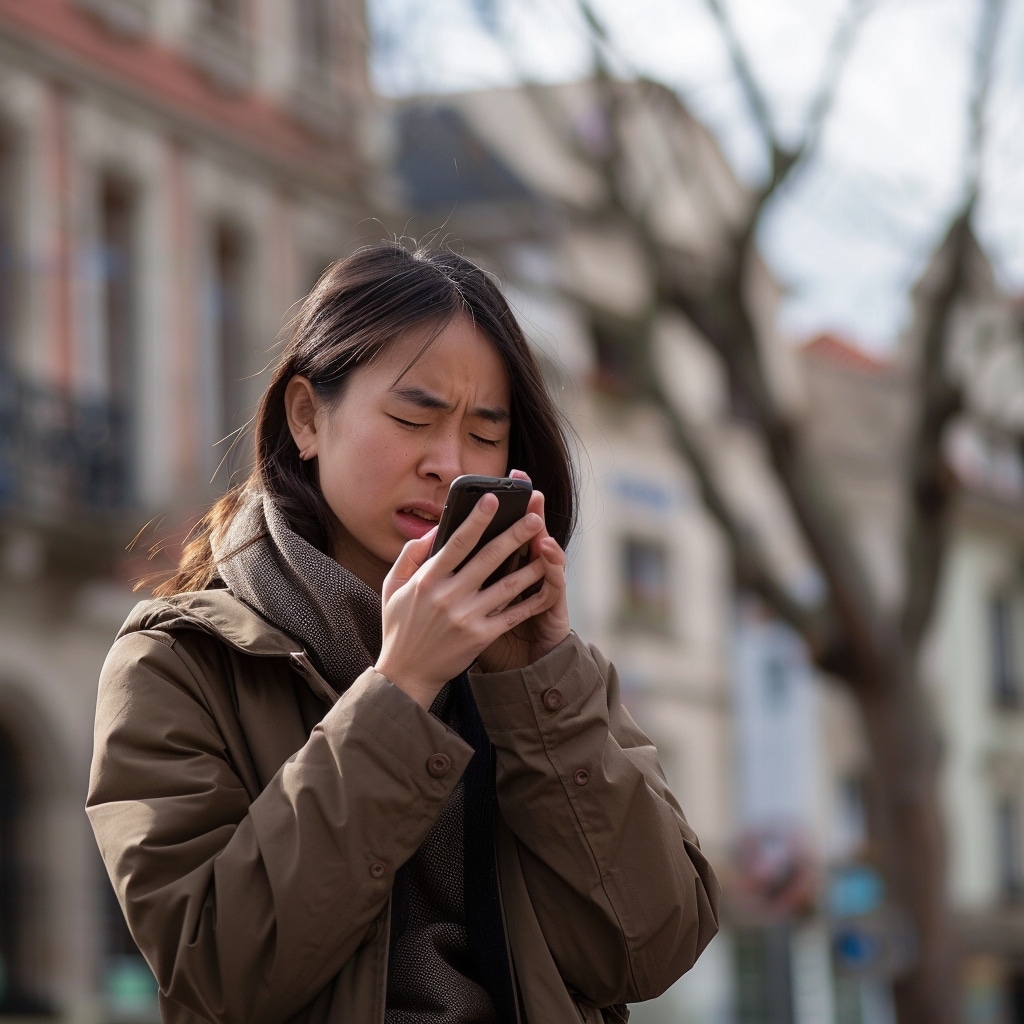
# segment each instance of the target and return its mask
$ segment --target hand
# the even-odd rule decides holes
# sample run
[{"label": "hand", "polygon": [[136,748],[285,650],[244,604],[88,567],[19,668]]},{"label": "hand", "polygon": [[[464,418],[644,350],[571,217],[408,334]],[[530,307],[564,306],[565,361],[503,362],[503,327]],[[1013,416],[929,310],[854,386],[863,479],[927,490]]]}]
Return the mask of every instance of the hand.
[{"label": "hand", "polygon": [[[530,566],[540,564],[543,569],[543,585],[536,598],[544,597],[544,602],[521,625],[502,634],[479,656],[478,661],[484,671],[492,672],[525,667],[547,654],[566,639],[570,632],[565,576],[566,556],[557,541],[548,533],[545,525],[530,541]],[[537,514],[544,523],[544,495],[535,489],[531,496],[527,512]],[[527,473],[513,469],[510,476],[529,480]]]},{"label": "hand", "polygon": [[[533,495],[527,515],[489,543],[459,570],[455,571],[475,545],[497,509],[498,499],[492,494],[484,494],[466,520],[434,557],[428,557],[435,530],[406,544],[384,581],[382,591],[382,650],[375,667],[395,685],[428,709],[442,686],[469,666],[501,636],[549,608],[558,598],[557,590],[547,584],[550,556],[538,558],[481,591],[482,584],[503,561],[526,543],[532,553],[548,548],[534,545],[538,535],[545,533],[542,497],[538,506]],[[538,581],[543,581],[539,592],[514,604],[516,598]]]}]

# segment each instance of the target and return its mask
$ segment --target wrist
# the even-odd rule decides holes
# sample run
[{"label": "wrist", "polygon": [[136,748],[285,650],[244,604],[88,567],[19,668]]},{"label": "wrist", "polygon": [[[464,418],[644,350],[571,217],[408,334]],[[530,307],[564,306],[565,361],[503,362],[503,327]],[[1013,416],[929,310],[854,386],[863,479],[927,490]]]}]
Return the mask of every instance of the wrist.
[{"label": "wrist", "polygon": [[428,711],[442,686],[432,686],[424,682],[407,678],[401,673],[392,673],[386,664],[378,662],[373,668],[394,687],[404,693],[422,707]]}]

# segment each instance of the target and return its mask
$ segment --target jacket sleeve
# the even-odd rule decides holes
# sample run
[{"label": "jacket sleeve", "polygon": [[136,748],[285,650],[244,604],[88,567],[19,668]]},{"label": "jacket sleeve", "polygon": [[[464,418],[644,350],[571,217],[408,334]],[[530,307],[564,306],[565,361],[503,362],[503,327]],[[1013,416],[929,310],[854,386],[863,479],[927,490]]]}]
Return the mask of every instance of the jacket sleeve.
[{"label": "jacket sleeve", "polygon": [[381,927],[395,872],[419,846],[468,763],[473,751],[453,732],[371,669],[361,675],[260,793],[250,794],[230,760],[204,687],[202,671],[184,643],[154,631],[128,634],[116,641],[101,672],[87,812],[130,927],[164,994],[207,1020],[250,1024],[288,1019],[327,986],[349,957]]},{"label": "jacket sleeve", "polygon": [[526,669],[471,676],[476,701],[497,753],[497,789],[500,813],[518,840],[519,856],[530,900],[565,985],[598,1006],[649,999],[661,993],[691,967],[718,929],[719,884],[663,775],[654,746],[621,705],[617,673],[594,647],[587,647],[573,634],[555,650]]}]

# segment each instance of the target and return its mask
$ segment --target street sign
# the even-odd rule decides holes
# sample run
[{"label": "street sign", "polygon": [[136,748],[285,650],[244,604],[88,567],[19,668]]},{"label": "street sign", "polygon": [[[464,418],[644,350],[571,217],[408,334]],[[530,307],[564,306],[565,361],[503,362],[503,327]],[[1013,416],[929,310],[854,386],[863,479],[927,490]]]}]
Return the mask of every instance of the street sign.
[{"label": "street sign", "polygon": [[915,944],[912,929],[906,921],[891,912],[881,910],[874,913],[842,920],[832,926],[832,947],[834,963],[838,972],[847,975],[876,978],[893,978],[904,972],[914,960]]},{"label": "street sign", "polygon": [[869,914],[879,910],[884,899],[884,884],[878,870],[867,864],[856,863],[837,867],[831,871],[828,883],[828,906],[831,916],[837,920]]}]

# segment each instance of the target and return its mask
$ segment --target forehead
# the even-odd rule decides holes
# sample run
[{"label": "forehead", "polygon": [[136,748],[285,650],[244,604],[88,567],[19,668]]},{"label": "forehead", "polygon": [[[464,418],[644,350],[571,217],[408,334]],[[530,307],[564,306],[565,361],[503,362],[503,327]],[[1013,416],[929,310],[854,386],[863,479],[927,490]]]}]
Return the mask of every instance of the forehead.
[{"label": "forehead", "polygon": [[413,382],[435,387],[444,392],[469,389],[478,394],[502,399],[507,405],[511,392],[510,374],[500,350],[490,337],[478,329],[469,317],[459,316],[443,326],[424,325],[413,328],[399,335],[383,349],[371,366],[380,380],[390,388],[405,386]]}]

